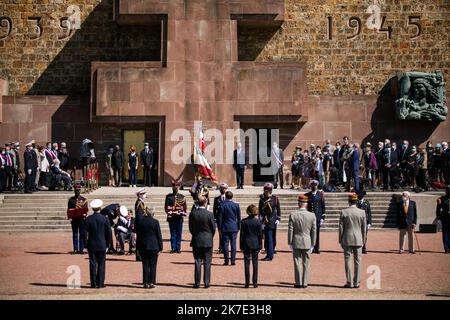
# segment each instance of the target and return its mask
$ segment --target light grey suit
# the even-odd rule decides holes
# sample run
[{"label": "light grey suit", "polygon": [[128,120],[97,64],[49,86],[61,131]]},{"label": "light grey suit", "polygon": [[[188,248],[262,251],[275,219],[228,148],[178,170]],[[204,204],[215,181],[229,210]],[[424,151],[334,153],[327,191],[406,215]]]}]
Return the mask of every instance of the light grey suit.
[{"label": "light grey suit", "polygon": [[292,212],[289,218],[288,231],[288,244],[292,246],[293,251],[295,282],[296,286],[307,286],[309,278],[309,259],[310,249],[315,246],[316,238],[316,218],[314,213],[308,211],[304,208],[300,208],[299,210]]},{"label": "light grey suit", "polygon": [[342,210],[340,217],[339,228],[339,242],[344,250],[345,268],[347,283],[348,287],[352,285],[351,255],[353,255],[354,263],[355,275],[353,279],[353,284],[355,287],[359,287],[360,283],[362,247],[366,236],[366,215],[364,210],[358,209],[356,205]]}]

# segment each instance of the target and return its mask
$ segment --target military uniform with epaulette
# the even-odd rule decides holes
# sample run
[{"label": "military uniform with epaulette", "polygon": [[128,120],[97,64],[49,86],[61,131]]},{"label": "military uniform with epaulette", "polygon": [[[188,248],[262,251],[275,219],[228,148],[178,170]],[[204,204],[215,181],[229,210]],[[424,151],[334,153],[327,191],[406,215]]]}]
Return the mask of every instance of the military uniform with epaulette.
[{"label": "military uniform with epaulette", "polygon": [[437,219],[440,220],[442,227],[442,234],[444,249],[445,253],[450,253],[450,188],[448,185],[447,188],[446,195],[441,197],[437,199],[436,216]]},{"label": "military uniform with epaulette", "polygon": [[187,206],[185,196],[177,192],[177,193],[172,192],[166,196],[165,201],[165,211],[167,215],[167,222],[169,223],[170,233],[171,249],[171,253],[181,253],[182,230],[183,226],[183,218],[186,214],[187,210]]},{"label": "military uniform with epaulette", "polygon": [[[85,238],[85,218],[72,218],[71,223],[73,239],[73,243],[74,253],[78,253],[83,254],[84,252]],[[77,194],[68,199],[68,209],[75,209],[88,208],[87,199],[79,194]],[[79,190],[76,186],[74,190]]]}]

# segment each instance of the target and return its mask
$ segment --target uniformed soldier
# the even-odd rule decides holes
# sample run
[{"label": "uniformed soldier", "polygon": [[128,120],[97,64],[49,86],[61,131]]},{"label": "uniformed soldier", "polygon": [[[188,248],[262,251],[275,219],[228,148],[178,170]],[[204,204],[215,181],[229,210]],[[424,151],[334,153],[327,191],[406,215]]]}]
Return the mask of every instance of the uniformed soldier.
[{"label": "uniformed soldier", "polygon": [[[221,185],[220,183],[219,189],[220,195],[214,198],[213,209],[214,218],[217,226],[218,213],[220,205],[224,200],[225,202],[225,193],[228,189],[228,185],[226,183],[222,183]],[[222,236],[220,230],[218,230],[219,234],[219,246],[218,253],[222,253]]]},{"label": "uniformed soldier", "polygon": [[[82,218],[72,218],[71,223],[73,239],[73,254],[84,254],[85,229],[85,221],[86,215]],[[77,184],[74,187],[74,191],[75,195],[71,197],[68,201],[68,209],[75,209],[88,208],[88,203],[86,198],[81,195],[81,185]]]},{"label": "uniformed soldier", "polygon": [[266,256],[262,261],[269,261],[273,260],[274,253],[275,249],[275,245],[276,229],[280,221],[281,217],[281,213],[279,200],[277,196],[273,195],[272,196],[273,186],[271,183],[266,183],[264,186],[264,191],[262,195],[260,195],[258,210],[260,219],[261,219],[264,228],[265,248],[266,252]]},{"label": "uniformed soldier", "polygon": [[361,190],[357,192],[358,198],[357,207],[360,209],[364,210],[366,214],[366,237],[362,240],[364,240],[363,248],[362,249],[362,253],[365,254],[367,253],[366,245],[367,243],[367,237],[368,231],[371,227],[371,209],[370,202],[365,198],[366,192],[367,191]]},{"label": "uniformed soldier", "polygon": [[445,186],[445,195],[437,199],[436,216],[438,220],[440,220],[442,227],[442,234],[444,249],[445,253],[450,253],[450,185]]},{"label": "uniformed soldier", "polygon": [[[146,208],[144,200],[147,196],[147,192],[146,192],[145,188],[140,188],[136,193],[137,199],[135,203],[135,225],[137,225],[144,215],[144,210],[145,212]],[[142,261],[140,254],[138,249],[136,247],[136,261]]]},{"label": "uniformed soldier", "polygon": [[292,247],[293,252],[295,279],[295,288],[307,288],[309,277],[309,255],[312,251],[315,244],[316,236],[316,218],[314,213],[307,211],[308,196],[304,195],[300,195],[298,199],[300,210],[292,212],[289,218],[288,231],[288,244]]},{"label": "uniformed soldier", "polygon": [[106,253],[111,237],[111,229],[109,221],[104,215],[100,214],[100,210],[103,204],[103,203],[100,199],[96,199],[91,201],[90,205],[94,212],[93,214],[86,218],[86,223],[87,245],[89,256],[89,264],[91,288],[104,288],[105,275]]},{"label": "uniformed soldier", "polygon": [[191,210],[196,209],[194,208],[199,208],[199,205],[198,200],[200,196],[206,197],[207,201],[206,209],[209,210],[210,201],[209,198],[209,191],[207,187],[200,181],[200,182],[194,184],[190,190],[189,191],[191,195],[194,202],[193,206]]},{"label": "uniformed soldier", "polygon": [[181,247],[182,235],[184,216],[186,216],[187,210],[187,206],[185,196],[179,193],[180,182],[178,181],[172,180],[172,193],[166,194],[165,203],[165,211],[167,215],[167,222],[169,223],[170,233],[171,249],[171,253],[181,253]]},{"label": "uniformed soldier", "polygon": [[310,187],[311,191],[305,194],[308,198],[307,210],[314,213],[316,217],[316,232],[317,232],[315,245],[314,248],[313,253],[320,254],[320,227],[323,223],[325,219],[325,205],[324,192],[318,189],[318,184],[319,184],[317,180],[312,180],[310,183]]},{"label": "uniformed soldier", "polygon": [[[363,243],[363,240],[366,236],[366,219],[364,210],[356,208],[356,205],[358,201],[358,196],[355,194],[349,194],[349,208],[343,209],[340,216],[339,225],[339,242],[344,251],[346,281],[345,288],[360,288],[361,270],[361,255]],[[352,276],[352,270],[351,266],[352,256],[354,261],[354,276]]]}]

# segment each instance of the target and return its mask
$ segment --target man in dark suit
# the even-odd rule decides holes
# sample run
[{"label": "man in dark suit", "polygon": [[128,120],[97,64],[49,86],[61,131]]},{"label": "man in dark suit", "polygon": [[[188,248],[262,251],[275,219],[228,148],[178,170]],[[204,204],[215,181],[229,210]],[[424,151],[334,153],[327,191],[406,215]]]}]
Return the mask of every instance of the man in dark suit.
[{"label": "man in dark suit", "polygon": [[152,184],[151,179],[151,171],[153,167],[154,157],[154,153],[152,148],[150,147],[148,142],[147,141],[144,145],[144,149],[142,150],[140,155],[141,157],[141,165],[143,169],[144,175],[144,186],[149,186],[150,188]]},{"label": "man in dark suit", "polygon": [[445,186],[445,195],[437,199],[436,214],[436,218],[441,222],[442,228],[442,236],[444,248],[444,252],[447,254],[450,253],[450,185]]},{"label": "man in dark suit", "polygon": [[350,166],[351,168],[351,175],[354,182],[354,188],[355,192],[358,192],[360,188],[359,185],[360,184],[359,177],[360,157],[359,145],[355,143],[352,147],[353,149]]},{"label": "man in dark suit", "polygon": [[222,235],[222,247],[224,255],[224,265],[229,265],[229,242],[231,242],[231,265],[235,265],[237,232],[239,231],[241,218],[240,215],[240,208],[238,203],[232,202],[233,194],[230,190],[225,193],[225,201],[221,203],[218,212],[218,217],[217,221],[218,227]]},{"label": "man in dark suit", "polygon": [[153,218],[154,213],[154,209],[144,211],[143,216],[136,225],[137,241],[137,247],[139,250],[142,258],[143,272],[143,288],[155,288],[156,280],[156,275],[158,255],[163,249],[163,241],[159,221]]},{"label": "man in dark suit", "polygon": [[233,160],[233,168],[235,169],[236,173],[237,189],[243,189],[244,181],[245,163],[246,165],[245,156],[245,152],[242,148],[242,144],[239,142],[235,151],[234,149]]},{"label": "man in dark suit", "polygon": [[[228,187],[227,183],[222,183],[219,187],[219,189],[220,195],[214,198],[213,210],[214,218],[217,225],[218,222],[218,211],[221,203],[225,201],[225,192],[227,191]],[[222,235],[220,230],[218,227],[219,237],[219,246],[218,253],[222,253]]]},{"label": "man in dark suit", "polygon": [[207,199],[203,196],[199,196],[198,201],[199,207],[192,210],[189,216],[189,230],[192,235],[191,243],[190,244],[193,249],[193,254],[195,261],[195,282],[193,288],[200,288],[201,269],[201,265],[204,264],[204,280],[205,288],[209,288],[210,284],[211,267],[213,244],[213,239],[216,227],[213,214],[206,209]]},{"label": "man in dark suit", "polygon": [[30,141],[30,142],[26,144],[26,150],[24,153],[24,162],[26,179],[25,180],[25,193],[32,193],[35,187],[36,174],[38,166],[37,156],[32,147],[33,141]]},{"label": "man in dark suit", "polygon": [[398,152],[391,148],[390,140],[386,139],[385,142],[385,147],[383,153],[382,169],[383,191],[387,191],[390,185],[391,189],[394,190],[398,161]]},{"label": "man in dark suit", "polygon": [[112,161],[111,165],[113,169],[114,175],[115,183],[117,187],[120,187],[122,182],[122,172],[124,164],[124,156],[118,145],[116,145],[115,148],[114,152],[112,156]]},{"label": "man in dark suit", "polygon": [[408,237],[409,253],[414,254],[414,235],[415,229],[417,222],[417,207],[415,201],[410,200],[410,194],[407,190],[402,193],[402,200],[398,202],[397,207],[397,224],[400,231],[399,252],[400,254],[403,253],[404,244],[406,233],[408,233]]},{"label": "man in dark suit", "polygon": [[311,180],[310,185],[311,191],[305,194],[308,198],[307,211],[315,213],[316,219],[316,232],[317,232],[315,244],[313,251],[313,253],[320,254],[320,227],[323,223],[325,219],[325,207],[324,192],[318,189],[318,180]]},{"label": "man in dark suit", "polygon": [[250,278],[250,261],[252,261],[253,269],[253,275],[252,280],[254,288],[258,288],[258,255],[262,245],[262,240],[263,234],[261,221],[257,218],[258,214],[258,208],[254,205],[250,205],[247,209],[248,218],[242,219],[240,233],[240,249],[244,252],[245,275],[245,288],[249,288]]},{"label": "man in dark suit", "polygon": [[105,274],[106,251],[108,247],[112,235],[109,221],[104,215],[100,214],[100,210],[103,204],[102,200],[96,199],[89,203],[94,212],[93,215],[87,217],[86,222],[86,227],[87,245],[89,256],[90,279],[91,283],[91,288],[104,288]]}]

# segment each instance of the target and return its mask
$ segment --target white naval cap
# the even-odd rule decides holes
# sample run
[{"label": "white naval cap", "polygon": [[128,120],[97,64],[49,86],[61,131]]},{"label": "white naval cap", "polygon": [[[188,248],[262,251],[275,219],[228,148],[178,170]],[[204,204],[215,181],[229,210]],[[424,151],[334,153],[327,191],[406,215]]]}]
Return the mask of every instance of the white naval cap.
[{"label": "white naval cap", "polygon": [[126,217],[128,214],[128,210],[126,206],[122,205],[120,207],[120,212],[121,216]]},{"label": "white naval cap", "polygon": [[91,208],[95,210],[96,209],[98,209],[102,207],[103,205],[103,201],[99,199],[95,199],[90,202],[90,204]]},{"label": "white naval cap", "polygon": [[139,195],[147,193],[145,189],[146,188],[140,188],[136,193],[136,195]]}]

